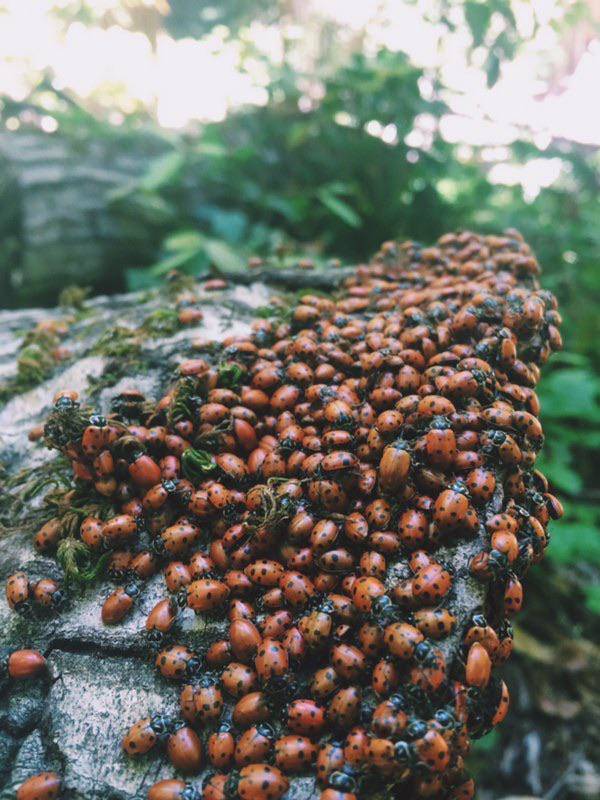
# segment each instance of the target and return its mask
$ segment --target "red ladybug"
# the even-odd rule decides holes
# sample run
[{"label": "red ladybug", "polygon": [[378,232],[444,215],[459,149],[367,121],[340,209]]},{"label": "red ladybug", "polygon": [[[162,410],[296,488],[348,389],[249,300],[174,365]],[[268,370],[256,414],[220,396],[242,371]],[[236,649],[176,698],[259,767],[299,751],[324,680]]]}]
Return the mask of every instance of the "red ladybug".
[{"label": "red ladybug", "polygon": [[485,647],[480,642],[474,642],[470,647],[468,652],[465,670],[467,684],[479,688],[484,688],[489,682],[491,675],[491,659]]},{"label": "red ladybug", "polygon": [[61,786],[61,778],[56,772],[42,772],[27,779],[18,789],[16,795],[17,800],[53,800],[60,796]]},{"label": "red ladybug", "polygon": [[448,609],[442,608],[426,608],[414,611],[414,618],[415,626],[426,636],[435,639],[442,638],[450,634],[456,625],[456,618]]},{"label": "red ladybug", "polygon": [[230,791],[235,792],[243,800],[279,800],[285,793],[289,787],[289,781],[278,768],[264,763],[255,763],[240,769],[239,776],[233,774],[227,784],[231,786]]},{"label": "red ladybug", "polygon": [[332,773],[341,769],[345,762],[344,750],[340,742],[332,741],[321,745],[318,751],[316,761],[316,772],[317,780],[322,784],[327,784],[329,777]]},{"label": "red ladybug", "polygon": [[174,645],[174,646],[161,650],[156,657],[155,664],[163,676],[172,679],[183,679],[188,673],[188,666],[194,657],[194,653],[186,647],[181,645]]},{"label": "red ladybug", "polygon": [[316,736],[320,734],[325,726],[325,710],[312,700],[306,699],[299,699],[293,701],[289,706],[287,710],[287,724],[289,729],[293,732],[301,735]]},{"label": "red ladybug", "polygon": [[468,491],[463,482],[456,482],[451,488],[443,491],[438,497],[435,503],[434,510],[434,520],[441,530],[450,530],[458,527],[464,522],[469,510],[469,502]]},{"label": "red ladybug", "polygon": [[148,791],[148,800],[200,800],[200,793],[190,784],[188,784],[181,780],[175,779],[167,779],[155,783]]},{"label": "red ladybug", "polygon": [[25,572],[20,571],[13,574],[7,579],[6,588],[6,596],[8,604],[10,608],[18,611],[24,608],[29,598],[30,592],[29,579]]},{"label": "red ladybug", "polygon": [[231,732],[231,726],[225,723],[216,731],[209,736],[207,744],[207,754],[211,765],[217,769],[227,769],[231,764],[233,760],[235,749],[235,740]]},{"label": "red ladybug", "polygon": [[224,604],[230,593],[229,589],[224,582],[215,579],[207,578],[202,578],[189,584],[187,588],[187,600],[188,606],[198,613],[214,610]]},{"label": "red ladybug", "polygon": [[356,686],[347,686],[336,691],[328,704],[327,711],[327,718],[334,728],[341,730],[348,730],[351,726],[357,722],[360,713],[361,701],[362,697],[361,690]]},{"label": "red ladybug", "polygon": [[123,749],[128,755],[133,756],[143,755],[151,750],[161,738],[168,734],[170,726],[169,721],[164,717],[160,715],[155,716],[142,719],[133,725],[125,736],[122,742]]},{"label": "red ladybug", "polygon": [[198,736],[194,730],[188,726],[184,726],[179,728],[168,737],[166,745],[168,757],[172,764],[179,770],[186,773],[197,773],[202,765],[203,757],[203,751],[202,744]]},{"label": "red ladybug", "polygon": [[289,666],[289,658],[288,653],[281,643],[273,639],[266,638],[260,643],[254,663],[259,678],[263,683],[269,680],[273,676],[281,676],[287,673]]},{"label": "red ladybug", "polygon": [[241,736],[236,743],[234,756],[237,766],[243,766],[264,761],[269,758],[273,745],[274,735],[272,730],[268,724],[263,723],[249,727]]},{"label": "red ladybug", "polygon": [[112,625],[121,622],[133,607],[134,599],[139,593],[139,589],[136,584],[130,584],[125,587],[118,587],[105,601],[103,605],[101,614],[103,623]]},{"label": "red ladybug", "polygon": [[7,671],[10,678],[17,679],[25,679],[35,677],[44,672],[46,668],[46,659],[39,651],[30,649],[22,649],[14,651],[9,655],[7,663]]},{"label": "red ladybug", "polygon": [[425,605],[437,605],[450,589],[452,584],[452,579],[449,572],[440,565],[433,563],[417,571],[413,583],[413,596],[418,603]]},{"label": "red ladybug", "polygon": [[300,772],[310,768],[316,759],[317,752],[317,748],[308,737],[289,735],[278,739],[275,743],[275,763],[285,774]]},{"label": "red ladybug", "polygon": [[385,643],[390,653],[397,658],[404,660],[409,660],[414,654],[415,648],[424,638],[423,634],[415,627],[407,623],[400,622],[390,624],[385,630],[384,635]]}]

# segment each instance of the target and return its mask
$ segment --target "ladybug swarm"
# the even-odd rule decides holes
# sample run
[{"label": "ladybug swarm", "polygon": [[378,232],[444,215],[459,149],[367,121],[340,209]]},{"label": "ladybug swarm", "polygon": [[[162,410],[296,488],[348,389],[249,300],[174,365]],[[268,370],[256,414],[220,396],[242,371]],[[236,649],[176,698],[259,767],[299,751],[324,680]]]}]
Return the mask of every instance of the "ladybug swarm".
[{"label": "ladybug swarm", "polygon": [[[118,624],[131,612],[145,580],[162,570],[166,593],[146,618],[146,637],[157,671],[180,686],[180,715],[174,718],[156,714],[139,720],[123,737],[122,748],[133,758],[160,749],[179,775],[149,788],[148,800],[277,800],[286,794],[293,775],[313,775],[319,800],[355,800],[385,788],[405,798],[472,798],[475,790],[464,764],[470,742],[503,721],[509,706],[509,689],[494,672],[512,653],[511,618],[522,608],[522,576],[544,556],[548,523],[563,512],[535,464],[543,439],[536,388],[541,366],[561,344],[556,300],[538,285],[539,264],[516,231],[502,235],[446,234],[431,248],[387,242],[368,266],[360,266],[333,299],[306,293],[292,310],[289,322],[256,319],[250,336],[223,341],[218,362],[198,358],[181,363],[179,376],[157,403],[134,391],[117,396],[107,417],[83,406],[73,391],[60,392],[45,428],[45,442],[69,457],[78,486],[86,486],[110,511],[85,518],[68,534],[89,551],[108,556],[108,572],[121,583],[98,610],[106,626]],[[484,606],[469,620],[460,619],[453,585],[458,576],[447,555],[460,540],[471,542],[473,557],[464,571],[486,585]],[[34,585],[19,571],[7,580],[7,599],[16,612],[29,604],[56,609],[64,591],[55,581],[43,580]],[[228,621],[225,635],[197,653],[177,640],[181,617],[192,612]],[[29,779],[19,790],[20,799],[59,797],[61,779],[52,772]],[[42,655],[30,650],[11,654],[7,669],[13,679],[25,678],[45,668]],[[65,529],[57,517],[40,529],[35,542],[44,553],[61,547]]]}]

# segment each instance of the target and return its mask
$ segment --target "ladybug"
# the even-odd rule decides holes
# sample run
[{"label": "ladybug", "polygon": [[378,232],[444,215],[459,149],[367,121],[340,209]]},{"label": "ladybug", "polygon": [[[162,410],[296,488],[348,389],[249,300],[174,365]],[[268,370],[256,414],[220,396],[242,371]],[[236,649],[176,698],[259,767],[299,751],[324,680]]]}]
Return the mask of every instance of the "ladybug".
[{"label": "ladybug", "polygon": [[385,447],[378,468],[380,485],[383,492],[391,494],[395,493],[402,489],[409,475],[411,464],[410,446],[403,440],[399,439]]},{"label": "ladybug", "polygon": [[504,593],[504,610],[507,615],[512,615],[519,612],[521,609],[523,601],[523,591],[521,583],[516,576],[511,575],[507,582]]},{"label": "ladybug", "polygon": [[357,686],[353,685],[338,689],[329,702],[327,709],[327,717],[330,723],[338,730],[347,730],[358,721],[361,706],[362,694],[360,689]]},{"label": "ladybug", "polygon": [[260,559],[247,566],[244,570],[245,575],[256,585],[271,588],[278,585],[284,570],[281,564],[276,561],[265,559]]},{"label": "ladybug", "polygon": [[57,546],[58,542],[62,535],[63,527],[61,519],[57,517],[49,520],[45,523],[37,533],[34,539],[34,545],[39,552],[46,553],[52,551]]},{"label": "ladybug", "polygon": [[177,593],[181,589],[189,585],[192,581],[192,577],[191,572],[187,566],[181,562],[175,561],[171,561],[165,569],[165,580],[168,590],[173,593]]},{"label": "ladybug", "polygon": [[145,718],[134,724],[127,733],[122,742],[123,749],[128,755],[132,756],[142,755],[150,751],[156,744],[160,740],[164,740],[170,735],[172,728],[172,721],[163,715],[153,715],[155,716]]},{"label": "ladybug", "polygon": [[469,510],[469,497],[467,488],[463,482],[457,481],[448,489],[441,492],[436,501],[434,507],[434,520],[441,530],[445,531],[454,529],[460,526],[464,522]]},{"label": "ladybug", "polygon": [[366,750],[366,757],[371,767],[385,774],[392,772],[395,767],[395,752],[394,743],[388,739],[374,737],[369,739]]},{"label": "ladybug", "polygon": [[375,693],[381,697],[389,696],[399,685],[400,675],[393,661],[388,659],[381,659],[373,668],[371,679],[371,684]]},{"label": "ladybug", "polygon": [[186,773],[197,773],[202,764],[203,758],[203,751],[202,744],[196,732],[190,727],[186,726],[182,726],[169,735],[166,741],[166,748],[169,759],[175,768]]},{"label": "ladybug", "polygon": [[341,769],[345,763],[345,759],[344,750],[341,743],[335,740],[327,742],[319,747],[316,759],[316,774],[318,782],[322,784],[327,784],[331,774]]},{"label": "ladybug", "polygon": [[46,669],[46,659],[39,651],[31,649],[14,650],[8,657],[6,664],[6,670],[9,677],[17,680],[36,677],[43,673]]},{"label": "ladybug", "polygon": [[207,754],[211,765],[218,769],[227,769],[233,761],[235,749],[235,740],[229,723],[222,723],[218,730],[212,733],[209,737],[207,743]]},{"label": "ladybug", "polygon": [[401,622],[391,623],[385,630],[384,637],[385,643],[390,653],[397,658],[404,660],[410,660],[413,656],[417,645],[424,640],[424,636],[419,629],[407,623]]},{"label": "ladybug", "polygon": [[202,800],[226,800],[225,789],[228,777],[226,774],[217,774],[209,775],[207,780],[203,783]]},{"label": "ladybug", "polygon": [[258,677],[255,671],[248,666],[238,662],[230,662],[221,674],[221,681],[225,690],[234,697],[241,697],[255,690],[258,685]]},{"label": "ladybug", "polygon": [[44,578],[35,583],[32,589],[32,595],[34,602],[38,607],[48,609],[55,609],[60,606],[64,599],[64,595],[58,583],[52,579]]},{"label": "ladybug", "polygon": [[269,707],[265,693],[260,691],[256,691],[247,693],[240,698],[234,706],[232,718],[234,723],[240,727],[245,728],[257,723],[267,721],[271,716],[271,711]]},{"label": "ladybug", "polygon": [[210,673],[204,673],[201,677],[194,693],[194,702],[196,714],[196,718],[203,722],[211,722],[219,719],[222,712],[224,703],[222,693],[220,689],[213,678]]},{"label": "ladybug", "polygon": [[238,766],[243,766],[267,760],[271,753],[273,747],[274,735],[272,728],[267,724],[263,722],[252,726],[246,730],[238,740],[235,749],[234,755],[235,761]]},{"label": "ladybug", "polygon": [[289,781],[278,768],[265,763],[255,763],[244,767],[238,772],[232,772],[225,783],[225,793],[228,798],[240,797],[244,800],[279,800],[289,788]]},{"label": "ladybug", "polygon": [[342,643],[333,647],[330,653],[330,662],[341,679],[347,681],[353,681],[359,679],[362,675],[366,667],[366,659],[364,653],[358,648],[352,645]]},{"label": "ladybug", "polygon": [[25,572],[20,571],[13,574],[7,579],[6,588],[6,596],[9,607],[16,611],[24,610],[29,599],[30,593],[30,588],[28,576]]},{"label": "ladybug", "polygon": [[413,617],[415,625],[421,632],[425,636],[435,639],[443,638],[451,633],[456,624],[456,618],[447,608],[426,608],[415,611]]},{"label": "ladybug", "polygon": [[172,629],[177,617],[177,612],[174,602],[169,598],[165,598],[156,604],[146,618],[145,625],[146,630],[150,632],[155,631],[161,634],[166,634]]},{"label": "ladybug", "polygon": [[103,524],[102,531],[102,536],[104,541],[110,546],[119,545],[133,536],[137,531],[137,523],[135,518],[128,514],[122,514],[112,518]]},{"label": "ladybug", "polygon": [[425,438],[425,450],[429,463],[435,467],[446,470],[451,467],[457,454],[457,447],[456,438],[449,421],[444,417],[434,417]]},{"label": "ladybug", "polygon": [[80,528],[80,535],[83,542],[92,550],[99,550],[102,546],[104,541],[103,536],[104,523],[100,519],[93,517],[86,517],[82,522]]},{"label": "ladybug", "polygon": [[191,650],[184,646],[180,645],[175,645],[160,651],[156,657],[155,664],[163,676],[175,680],[185,678],[188,674],[196,659]]},{"label": "ladybug", "polygon": [[494,727],[500,724],[505,718],[508,712],[510,701],[510,697],[508,687],[504,681],[500,681],[500,697],[498,701],[490,724]]},{"label": "ladybug", "polygon": [[223,605],[231,592],[224,582],[216,579],[208,578],[201,578],[190,583],[187,587],[187,605],[197,613],[212,611]]},{"label": "ladybug", "polygon": [[476,640],[470,647],[468,652],[465,669],[466,681],[468,685],[483,689],[490,681],[492,664],[490,657],[484,646]]},{"label": "ladybug", "polygon": [[413,582],[413,596],[418,603],[425,605],[437,605],[450,589],[452,584],[452,579],[449,572],[440,565],[435,563],[431,563],[417,572]]},{"label": "ladybug", "polygon": [[422,641],[415,648],[414,655],[416,663],[409,673],[410,682],[421,689],[427,692],[434,692],[438,690],[446,680],[446,662],[442,651],[426,641]]},{"label": "ladybug", "polygon": [[409,509],[401,515],[398,523],[398,527],[401,543],[408,549],[413,550],[419,548],[425,543],[429,529],[429,521],[427,515],[422,511],[414,509]]},{"label": "ladybug", "polygon": [[139,593],[139,588],[134,582],[124,587],[119,587],[110,595],[106,599],[102,607],[101,617],[104,624],[111,625],[121,622],[133,607],[134,599]]},{"label": "ladybug", "polygon": [[382,596],[387,592],[385,586],[379,579],[372,576],[362,576],[355,579],[352,589],[352,600],[353,604],[358,611],[365,612],[371,612],[374,600]]},{"label": "ladybug", "polygon": [[449,764],[450,758],[450,753],[448,745],[441,734],[433,730],[428,730],[423,737],[417,740],[414,744],[414,748],[418,756],[420,762],[424,764],[430,770],[436,772],[444,772]]},{"label": "ladybug", "polygon": [[148,791],[148,800],[200,800],[201,796],[198,790],[192,785],[181,780],[175,779],[167,779],[155,783]]},{"label": "ladybug", "polygon": [[43,772],[29,778],[21,784],[16,793],[17,800],[53,800],[59,797],[61,789],[61,778],[56,772]]},{"label": "ladybug", "polygon": [[286,674],[289,668],[289,658],[287,650],[283,647],[281,643],[273,639],[265,638],[259,645],[256,657],[254,661],[256,671],[261,682],[265,682],[275,675],[280,676]]},{"label": "ladybug", "polygon": [[262,641],[262,637],[257,627],[250,620],[244,619],[237,619],[232,622],[229,628],[229,638],[233,653],[241,662],[245,662],[254,658]]},{"label": "ladybug", "polygon": [[308,737],[302,736],[289,735],[278,739],[275,743],[275,763],[285,774],[300,772],[311,767],[315,761],[317,754],[317,748]]},{"label": "ladybug", "polygon": [[283,573],[279,581],[279,586],[282,590],[285,601],[291,606],[296,609],[303,608],[307,605],[310,599],[315,593],[313,582],[308,577],[297,571],[288,571]]},{"label": "ladybug", "polygon": [[325,726],[325,709],[310,699],[297,699],[292,702],[287,709],[287,724],[289,729],[293,732],[301,735],[316,736],[320,734]]}]

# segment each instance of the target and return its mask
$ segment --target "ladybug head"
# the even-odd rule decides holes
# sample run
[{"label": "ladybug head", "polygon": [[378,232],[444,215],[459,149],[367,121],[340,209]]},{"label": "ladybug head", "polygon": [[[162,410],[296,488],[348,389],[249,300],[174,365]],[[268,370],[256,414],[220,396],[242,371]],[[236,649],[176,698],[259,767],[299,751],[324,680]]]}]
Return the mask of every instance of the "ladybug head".
[{"label": "ladybug head", "polygon": [[106,426],[107,424],[106,418],[102,414],[94,413],[89,417],[89,421],[90,425],[102,428]]},{"label": "ladybug head", "polygon": [[491,445],[498,447],[505,443],[507,438],[507,434],[503,431],[496,429],[488,432],[488,439]]},{"label": "ladybug head", "polygon": [[198,688],[206,688],[218,685],[219,679],[217,673],[213,671],[207,671],[202,673],[197,682]]},{"label": "ladybug head", "polygon": [[79,408],[79,403],[71,398],[67,396],[63,395],[56,400],[54,407],[57,411],[68,412]]},{"label": "ladybug head", "polygon": [[430,427],[431,430],[446,430],[451,429],[451,424],[448,419],[448,418],[442,415],[438,415],[433,417]]},{"label": "ladybug head", "polygon": [[195,786],[191,784],[187,784],[181,792],[179,796],[181,800],[201,800],[201,793]]},{"label": "ladybug head", "polygon": [[430,642],[424,641],[416,645],[414,652],[414,657],[417,662],[423,665],[430,664],[434,658],[434,649]]},{"label": "ladybug head", "polygon": [[203,669],[203,661],[201,657],[197,656],[194,656],[188,660],[186,664],[186,671],[187,675],[191,678],[196,678]]},{"label": "ladybug head", "polygon": [[274,739],[275,736],[273,728],[267,723],[263,722],[257,725],[256,728],[257,733],[266,738],[270,739]]},{"label": "ladybug head", "polygon": [[170,717],[164,714],[156,713],[151,718],[150,726],[159,739],[167,738],[176,728],[175,721]]},{"label": "ladybug head", "polygon": [[473,625],[479,627],[487,627],[487,620],[483,614],[475,614],[472,618]]},{"label": "ladybug head", "polygon": [[354,793],[356,789],[356,781],[353,775],[348,774],[344,771],[340,770],[336,770],[330,774],[328,781],[330,787],[346,793]]},{"label": "ladybug head", "polygon": [[129,582],[124,588],[125,593],[133,598],[140,594],[140,589],[136,582]]},{"label": "ladybug head", "polygon": [[454,725],[456,721],[454,715],[449,711],[445,709],[438,709],[434,715],[434,719],[444,728],[450,728]]},{"label": "ladybug head", "polygon": [[406,765],[411,763],[413,759],[413,751],[411,745],[405,741],[398,741],[395,745],[394,749],[396,761],[402,765]]},{"label": "ladybug head", "polygon": [[235,770],[230,773],[224,786],[224,790],[225,796],[228,800],[232,800],[238,797],[238,787],[240,780],[240,775],[239,771]]},{"label": "ladybug head", "polygon": [[413,719],[410,723],[406,729],[405,734],[407,738],[413,741],[424,737],[428,730],[427,722],[419,719]]},{"label": "ladybug head", "polygon": [[470,498],[470,494],[466,484],[461,480],[457,480],[452,483],[450,489],[455,492],[462,494],[468,498]]},{"label": "ladybug head", "polygon": [[387,625],[395,621],[399,618],[400,611],[391,598],[387,595],[381,595],[373,600],[371,614],[372,619],[377,623],[383,626]]}]

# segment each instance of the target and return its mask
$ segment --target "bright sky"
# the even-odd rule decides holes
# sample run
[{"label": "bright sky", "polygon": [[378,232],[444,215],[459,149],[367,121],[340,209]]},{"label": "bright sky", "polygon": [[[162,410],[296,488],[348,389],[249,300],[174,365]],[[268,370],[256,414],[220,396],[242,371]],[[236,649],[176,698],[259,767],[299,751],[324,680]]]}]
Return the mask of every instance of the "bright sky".
[{"label": "bright sky", "polygon": [[[106,29],[74,22],[65,29],[48,12],[61,4],[61,0],[0,0],[0,93],[18,99],[26,97],[34,75],[51,68],[58,86],[111,108],[113,121],[119,122],[119,109],[125,113],[141,105],[152,108],[160,125],[178,129],[195,120],[220,120],[236,105],[265,102],[263,67],[257,63],[240,68],[242,56],[238,44],[227,39],[226,33],[201,41],[190,39],[175,40],[161,32],[154,50],[145,36],[115,25]],[[541,26],[533,42],[511,63],[506,66],[497,85],[489,91],[475,54],[475,65],[466,63],[465,54],[469,35],[463,24],[450,36],[436,21],[424,21],[433,4],[425,0],[409,4],[393,0],[304,0],[299,4],[304,21],[332,19],[344,25],[343,35],[351,37],[363,32],[366,50],[375,50],[381,45],[406,52],[415,64],[428,68],[441,67],[445,83],[452,89],[447,98],[454,113],[443,120],[443,136],[462,145],[490,144],[490,161],[501,161],[502,146],[512,142],[521,126],[537,132],[536,141],[541,150],[553,135],[600,145],[600,116],[596,103],[600,72],[600,42],[592,42],[574,73],[563,82],[558,93],[539,100],[544,85],[537,76],[561,50],[561,42],[553,24],[561,15],[555,0],[520,0],[515,6],[520,31],[527,37],[536,17]],[[280,31],[255,24],[249,33],[254,43],[275,61],[281,49]],[[526,178],[532,192],[555,179],[561,165],[542,158],[540,164],[530,163]],[[496,164],[496,179],[502,182],[523,181],[523,173],[516,175],[508,164]],[[122,0],[94,0],[95,11],[118,11],[127,3]],[[392,142],[395,131],[379,130],[375,121],[370,132]],[[425,119],[422,131],[413,133],[415,147],[427,136]],[[146,5],[157,8],[166,0],[145,0]],[[43,123],[49,131],[56,124],[50,116]]]}]

